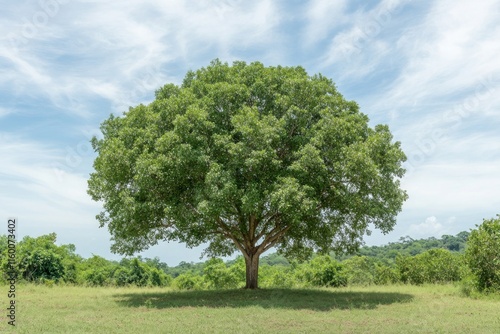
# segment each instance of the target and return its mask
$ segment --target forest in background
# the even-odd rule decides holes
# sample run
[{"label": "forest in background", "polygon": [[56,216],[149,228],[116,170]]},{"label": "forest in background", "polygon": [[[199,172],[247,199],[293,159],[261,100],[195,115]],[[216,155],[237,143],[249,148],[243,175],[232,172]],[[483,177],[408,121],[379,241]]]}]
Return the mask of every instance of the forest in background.
[{"label": "forest in background", "polygon": [[[454,236],[445,234],[441,238],[413,239],[408,236],[383,246],[363,246],[357,253],[349,255],[315,255],[311,260],[303,262],[291,261],[276,253],[263,256],[260,262],[259,278],[263,287],[276,287],[337,286],[406,283],[415,284],[457,282],[466,275],[463,255],[470,232],[463,231]],[[77,254],[74,244],[56,245],[56,234],[52,233],[35,238],[27,236],[17,244],[17,277],[24,281],[49,285],[62,284],[70,284],[92,286],[171,286],[182,289],[237,288],[244,285],[245,273],[245,265],[241,256],[225,262],[216,257],[203,262],[182,262],[175,266],[171,266],[157,258],[144,258],[140,256],[131,258],[124,258],[120,261],[112,261],[96,255],[86,259]],[[2,278],[7,279],[7,236],[0,236]]]}]

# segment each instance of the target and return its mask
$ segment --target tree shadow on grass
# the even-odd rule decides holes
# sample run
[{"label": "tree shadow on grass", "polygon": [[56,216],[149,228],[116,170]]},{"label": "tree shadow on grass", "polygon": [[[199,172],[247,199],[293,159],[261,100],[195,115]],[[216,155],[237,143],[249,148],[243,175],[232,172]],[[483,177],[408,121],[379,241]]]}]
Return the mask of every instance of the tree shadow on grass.
[{"label": "tree shadow on grass", "polygon": [[247,290],[220,290],[198,291],[170,291],[162,293],[150,293],[146,292],[118,294],[114,295],[116,302],[120,305],[128,307],[145,307],[161,309],[171,308],[194,307],[222,308],[226,307],[237,308],[256,306],[268,309],[274,308],[300,310],[305,309],[317,311],[328,311],[336,309],[374,309],[381,305],[387,305],[397,303],[406,303],[412,301],[414,296],[407,294],[384,292],[351,292],[315,289],[260,289],[255,291]]}]

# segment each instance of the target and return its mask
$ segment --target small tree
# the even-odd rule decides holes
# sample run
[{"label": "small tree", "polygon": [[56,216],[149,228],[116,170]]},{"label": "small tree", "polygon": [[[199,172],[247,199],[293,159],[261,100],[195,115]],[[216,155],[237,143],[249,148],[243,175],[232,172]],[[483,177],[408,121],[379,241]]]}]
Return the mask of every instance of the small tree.
[{"label": "small tree", "polygon": [[479,291],[486,291],[490,290],[495,291],[500,291],[500,214],[496,218],[485,220],[477,229],[472,230],[467,242],[466,255],[466,261],[476,282],[477,287]]},{"label": "small tree", "polygon": [[129,282],[134,284],[138,286],[146,286],[150,280],[150,268],[139,260],[138,258],[134,258],[130,263],[129,272]]},{"label": "small tree", "polygon": [[401,165],[406,158],[398,142],[394,142],[386,125],[368,126],[368,117],[360,112],[357,103],[344,99],[331,80],[321,75],[309,76],[302,67],[265,67],[260,63],[235,62],[232,67],[217,60],[207,67],[187,74],[181,86],[169,84],[158,90],[153,103],[132,108],[121,117],[110,116],[101,126],[103,139],[92,138],[92,146],[98,154],[89,182],[89,193],[93,199],[104,203],[104,211],[97,217],[103,227],[107,225],[114,241],[112,251],[129,255],[162,241],[176,240],[184,242],[190,247],[208,243],[206,254],[210,256],[227,256],[238,250],[243,254],[246,266],[246,288],[258,288],[259,256],[274,246],[288,255],[310,255],[314,249],[324,252],[332,249],[352,251],[359,246],[370,225],[386,233],[394,228],[396,216],[408,195],[400,188],[399,180],[405,172]]},{"label": "small tree", "polygon": [[[39,282],[45,279],[59,281],[65,277],[65,267],[64,262],[70,260],[70,255],[67,249],[73,249],[74,245],[67,245],[59,246],[55,245],[57,235],[54,233],[47,234],[34,238],[27,236],[20,241],[17,247],[17,256],[18,260],[14,269],[18,277],[31,282]],[[8,263],[6,254],[7,250],[5,249],[1,267],[7,272]]]}]

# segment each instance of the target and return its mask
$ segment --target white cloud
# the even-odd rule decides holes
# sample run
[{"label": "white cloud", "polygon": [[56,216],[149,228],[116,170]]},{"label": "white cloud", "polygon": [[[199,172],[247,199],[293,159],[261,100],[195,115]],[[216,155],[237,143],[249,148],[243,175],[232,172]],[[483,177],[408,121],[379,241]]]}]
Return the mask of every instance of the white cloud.
[{"label": "white cloud", "polygon": [[304,47],[308,48],[328,37],[332,30],[343,24],[347,21],[347,16],[345,12],[347,4],[346,0],[333,1],[325,0],[315,0],[310,1],[306,9],[305,16],[307,24],[303,33]]},{"label": "white cloud", "polygon": [[390,28],[397,18],[397,14],[408,1],[400,0],[384,0],[379,3],[372,9],[365,11],[360,10],[354,13],[349,16],[350,27],[339,32],[332,39],[329,47],[320,60],[322,68],[324,68],[334,65],[338,66],[342,68],[341,74],[337,80],[341,81],[346,78],[357,79],[368,74],[373,72],[387,56],[390,49],[390,43],[383,39],[384,31]]},{"label": "white cloud", "polygon": [[412,237],[417,238],[435,237],[439,237],[450,232],[450,228],[456,220],[456,217],[449,217],[444,223],[440,223],[436,216],[431,216],[426,218],[424,222],[417,224],[411,224],[408,230],[408,232]]},{"label": "white cloud", "polygon": [[[82,126],[95,128],[95,123],[89,120],[96,112],[109,113],[109,106],[102,108],[102,101],[106,101],[117,112],[151,98],[153,91],[168,81],[179,83],[187,69],[205,66],[211,58],[219,57],[231,61],[244,51],[252,50],[266,53],[268,60],[279,56],[275,29],[279,24],[282,14],[275,2],[267,0],[250,2],[224,0],[211,4],[176,1],[165,2],[124,0],[119,3],[80,0],[72,2],[64,1],[50,12],[37,3],[9,3],[4,6],[0,15],[0,29],[6,33],[0,38],[0,87],[2,94],[38,106],[28,111],[38,116],[47,110],[53,115],[59,112],[84,118],[84,124],[63,124],[68,132]],[[19,215],[24,224],[24,231],[47,233],[55,230],[64,231],[66,240],[71,233],[68,225],[80,230],[92,231],[97,224],[93,216],[100,210],[98,204],[92,202],[86,192],[86,172],[90,168],[89,157],[69,154],[65,148],[67,144],[62,140],[57,144],[44,144],[45,138],[14,137],[4,133],[0,153],[2,160],[0,170],[2,189],[0,215]],[[12,111],[0,104],[0,118]],[[46,21],[35,21],[46,16]]]},{"label": "white cloud", "polygon": [[[1,70],[6,76],[16,80],[0,81],[1,85],[19,94],[40,95],[49,99],[55,107],[72,114],[88,118],[92,112],[88,108],[89,99],[103,98],[109,101],[118,109],[143,102],[146,96],[152,97],[152,92],[166,82],[171,81],[179,82],[178,73],[169,74],[164,72],[165,65],[177,62],[188,63],[212,49],[222,58],[234,59],[233,50],[259,47],[270,50],[270,46],[275,46],[274,29],[280,21],[280,12],[274,2],[265,0],[248,3],[241,1],[220,1],[216,4],[188,3],[181,1],[160,2],[127,0],[119,3],[90,1],[64,2],[44,24],[34,24],[34,32],[27,35],[25,31],[33,14],[45,12],[42,8],[27,8],[11,20],[14,24],[10,29],[9,38],[0,39],[0,57],[6,61],[7,67]],[[204,66],[211,59],[203,59]],[[275,56],[275,49],[268,54]]]},{"label": "white cloud", "polygon": [[[63,170],[58,168],[65,165],[67,157],[65,152],[21,137],[0,133],[1,140],[0,153],[2,160],[0,167],[0,204],[0,217],[17,217],[20,221],[18,233],[20,237],[28,235],[33,236],[56,232],[63,243],[75,243],[79,253],[89,256],[91,249],[100,254],[109,254],[109,242],[100,241],[100,245],[94,247],[86,240],[81,240],[81,235],[87,233],[99,234],[101,239],[110,237],[105,231],[99,231],[95,215],[100,211],[100,204],[94,203],[86,193],[87,185],[87,177],[69,168]],[[0,235],[6,232],[0,230]]]},{"label": "white cloud", "polygon": [[405,205],[405,210],[416,212],[432,212],[442,214],[455,215],[464,214],[468,212],[488,212],[492,210],[497,210],[500,206],[500,175],[498,175],[498,169],[500,165],[500,159],[466,163],[462,161],[457,162],[453,159],[444,158],[440,164],[428,164],[420,168],[403,180],[402,185],[408,192],[409,198]]},{"label": "white cloud", "polygon": [[[357,101],[375,123],[389,123],[396,140],[400,140],[414,168],[402,181],[410,196],[394,233],[408,234],[410,228],[437,232],[452,226],[444,217],[456,216],[461,231],[479,222],[478,217],[491,217],[500,205],[499,198],[500,135],[497,130],[500,120],[500,61],[500,28],[497,23],[500,3],[494,0],[473,3],[467,0],[420,3],[403,0],[382,0],[372,4],[355,4],[345,1],[312,0],[304,4],[259,0],[253,2],[221,0],[208,3],[202,2],[138,0],[107,2],[94,0],[62,1],[57,9],[47,10],[37,1],[4,3],[0,16],[0,74],[0,117],[25,130],[22,138],[3,134],[0,149],[2,160],[0,182],[2,186],[0,214],[6,216],[21,212],[25,227],[42,232],[62,231],[64,240],[103,233],[87,226],[97,226],[94,217],[100,206],[92,203],[85,192],[92,153],[83,157],[72,143],[82,128],[95,133],[98,123],[111,112],[120,112],[132,105],[148,102],[154,90],[166,82],[180,83],[187,70],[206,66],[211,59],[218,57],[225,61],[237,59],[263,61],[267,65],[306,64],[332,75],[344,94]],[[48,122],[44,115],[57,118],[65,137],[46,131],[38,124]],[[15,111],[20,117],[8,118]],[[34,129],[37,137],[27,129]],[[73,233],[68,226],[75,226]]]},{"label": "white cloud", "polygon": [[[395,109],[402,113],[415,112],[432,107],[445,105],[457,94],[471,94],[493,75],[497,78],[500,71],[500,63],[494,55],[500,53],[500,46],[497,42],[500,37],[500,28],[497,23],[497,15],[500,5],[497,1],[483,1],[479,3],[472,3],[468,1],[441,1],[435,3],[428,13],[423,22],[416,26],[408,27],[397,43],[397,53],[406,58],[406,65],[402,70],[398,79],[393,82],[390,88],[375,108],[385,112],[388,109]],[[499,86],[500,80],[489,84]],[[468,97],[462,95],[462,100]]]},{"label": "white cloud", "polygon": [[419,224],[414,224],[410,225],[409,232],[410,230],[411,235],[418,235],[422,236],[427,235],[435,235],[442,232],[444,229],[442,224],[438,222],[436,217],[434,216],[430,216],[432,217],[425,218],[427,219],[423,222]]},{"label": "white cloud", "polygon": [[2,203],[6,204],[4,209],[23,206],[26,199],[36,199],[45,205],[45,210],[52,210],[56,208],[64,215],[79,209],[97,207],[90,199],[86,192],[86,176],[61,169],[58,166],[65,166],[67,157],[64,152],[27,140],[3,134],[0,149],[0,156],[2,156],[2,164],[0,164],[0,174],[6,191],[2,193]]}]

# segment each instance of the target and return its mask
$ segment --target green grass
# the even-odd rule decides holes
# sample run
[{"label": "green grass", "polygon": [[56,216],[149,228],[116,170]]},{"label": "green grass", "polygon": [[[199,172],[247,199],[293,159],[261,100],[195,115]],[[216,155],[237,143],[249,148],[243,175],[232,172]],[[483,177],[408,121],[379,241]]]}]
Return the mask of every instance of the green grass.
[{"label": "green grass", "polygon": [[[451,286],[400,286],[330,289],[279,289],[251,291],[239,290],[205,291],[173,291],[168,289],[56,287],[22,285],[18,287],[17,333],[211,333],[462,333],[500,333],[500,297],[473,299],[460,296],[458,288]],[[0,332],[10,332],[4,311],[0,313]],[[7,306],[6,293],[2,293],[1,304]]]}]

